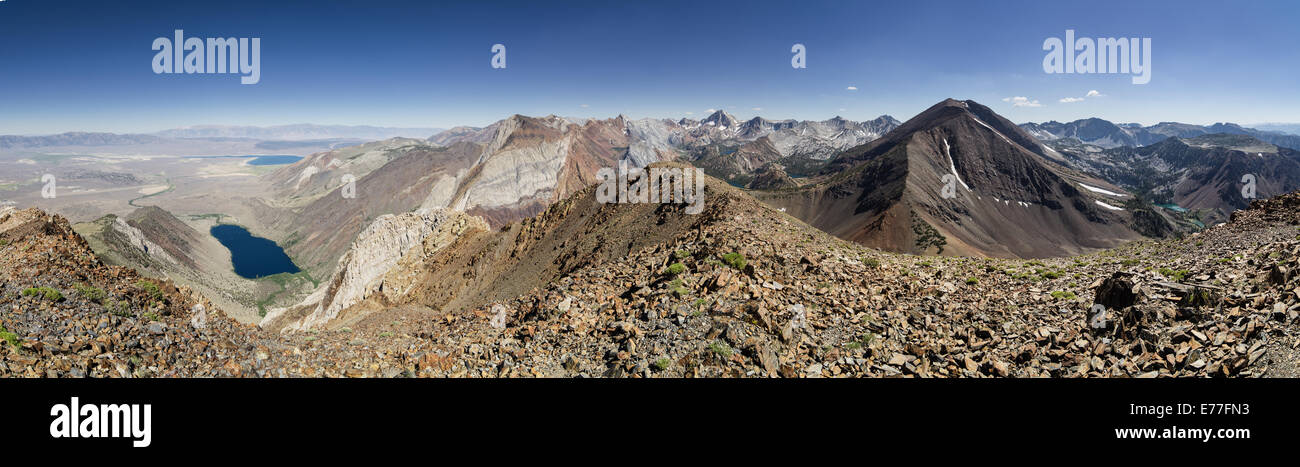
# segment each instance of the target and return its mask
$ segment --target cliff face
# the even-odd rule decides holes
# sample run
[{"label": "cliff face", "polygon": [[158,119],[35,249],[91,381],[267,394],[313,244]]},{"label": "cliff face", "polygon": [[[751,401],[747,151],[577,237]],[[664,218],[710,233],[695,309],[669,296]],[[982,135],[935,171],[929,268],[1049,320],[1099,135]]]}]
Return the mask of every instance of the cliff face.
[{"label": "cliff face", "polygon": [[410,287],[411,272],[394,266],[414,263],[440,249],[468,230],[488,230],[488,224],[482,219],[451,210],[437,209],[394,215],[380,216],[359,235],[348,252],[343,256],[334,274],[304,301],[294,307],[272,310],[260,324],[265,328],[306,329],[323,326],[338,316],[341,311],[373,296],[391,299]]}]

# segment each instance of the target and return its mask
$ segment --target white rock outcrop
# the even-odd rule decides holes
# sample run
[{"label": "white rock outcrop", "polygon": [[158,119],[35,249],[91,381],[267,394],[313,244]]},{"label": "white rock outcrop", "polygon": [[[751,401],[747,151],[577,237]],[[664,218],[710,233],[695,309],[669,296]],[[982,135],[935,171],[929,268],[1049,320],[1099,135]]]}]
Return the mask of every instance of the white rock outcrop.
[{"label": "white rock outcrop", "polygon": [[177,265],[180,263],[163,249],[153,242],[147,239],[140,230],[130,225],[121,217],[117,217],[111,228],[125,236],[131,246],[140,250],[149,256],[166,262],[173,265]]},{"label": "white rock outcrop", "polygon": [[[390,274],[392,269],[405,259],[410,262],[409,255],[428,256],[445,246],[467,231],[475,229],[489,230],[487,223],[480,218],[445,209],[433,209],[401,214],[380,216],[359,234],[349,250],[341,259],[338,267],[329,281],[323,283],[297,307],[308,307],[312,310],[299,321],[286,324],[281,329],[308,329],[322,325],[337,317],[341,311],[381,292],[389,299],[399,298],[411,285],[406,275]],[[261,323],[270,323],[280,318],[288,309],[277,309],[268,313]]]}]

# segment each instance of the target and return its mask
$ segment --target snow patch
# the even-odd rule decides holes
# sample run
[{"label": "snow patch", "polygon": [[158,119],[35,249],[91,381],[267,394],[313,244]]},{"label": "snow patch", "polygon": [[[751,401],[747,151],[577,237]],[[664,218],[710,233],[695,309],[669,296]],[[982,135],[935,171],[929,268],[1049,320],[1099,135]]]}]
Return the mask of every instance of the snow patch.
[{"label": "snow patch", "polygon": [[952,173],[959,183],[969,191],[971,191],[971,189],[961,178],[957,173],[953,159],[950,153],[950,148],[949,144],[944,137],[943,141],[945,146],[945,153],[949,160],[950,164],[950,168]]},{"label": "snow patch", "polygon": [[1110,191],[1100,188],[1081,183],[1078,183],[1081,187],[1089,191],[1106,195],[1117,197],[1125,197],[1126,195]]},{"label": "snow patch", "polygon": [[972,115],[973,119],[978,123],[982,125],[992,131],[1008,143],[1014,146],[1015,144],[1011,142],[1008,138],[986,123],[977,117]]},{"label": "snow patch", "polygon": [[1123,211],[1125,209],[1118,207],[1114,206],[1103,202],[1099,200],[1095,200],[1094,203],[1104,208],[1111,210],[1119,211]]}]

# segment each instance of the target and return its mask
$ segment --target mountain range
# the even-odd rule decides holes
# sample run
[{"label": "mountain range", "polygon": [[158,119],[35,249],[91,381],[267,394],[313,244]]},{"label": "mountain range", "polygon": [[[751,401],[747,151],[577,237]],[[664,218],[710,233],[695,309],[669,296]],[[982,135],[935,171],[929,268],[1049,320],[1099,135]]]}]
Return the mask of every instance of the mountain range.
[{"label": "mountain range", "polygon": [[362,142],[399,137],[420,137],[442,130],[431,128],[399,128],[367,126],[291,124],[264,127],[250,126],[202,125],[165,130],[153,133],[125,134],[101,132],[71,132],[49,135],[0,135],[0,149],[34,149],[52,147],[88,147],[154,144],[177,140],[251,140],[288,143],[292,142],[342,140]]},{"label": "mountain range", "polygon": [[1251,177],[1255,197],[1267,198],[1300,189],[1300,151],[1268,143],[1244,134],[1215,133],[1192,137],[1172,137],[1146,146],[1136,147],[1124,146],[1104,149],[1063,140],[1049,142],[1068,158],[1071,165],[1104,178],[1152,203],[1164,205],[1180,211],[1189,210],[1194,220],[1202,226],[1226,220],[1230,213],[1248,206],[1250,199],[1243,196],[1244,178]]},{"label": "mountain range", "polygon": [[1300,135],[1274,131],[1266,131],[1243,127],[1232,123],[1217,123],[1205,126],[1172,122],[1163,122],[1149,126],[1129,123],[1118,124],[1098,118],[1088,118],[1065,123],[1053,121],[1042,123],[1026,123],[1019,125],[1028,133],[1041,141],[1051,141],[1061,139],[1075,139],[1082,143],[1108,149],[1123,146],[1133,147],[1150,145],[1172,137],[1187,138],[1219,133],[1247,135],[1268,143],[1300,150]]},{"label": "mountain range", "polygon": [[[478,306],[522,292],[515,286],[542,287],[601,242],[636,243],[646,228],[636,227],[627,239],[608,231],[589,243],[578,238],[603,231],[600,223],[563,229],[575,238],[547,240],[548,249],[532,251],[517,229],[553,228],[557,205],[572,210],[574,196],[589,196],[598,170],[624,162],[636,168],[665,163],[694,165],[737,191],[713,189],[753,199],[841,239],[884,250],[917,254],[1012,258],[1043,258],[1083,254],[1150,237],[1158,238],[1217,222],[1249,200],[1231,196],[1242,173],[1256,173],[1261,197],[1300,187],[1293,151],[1240,134],[1168,139],[1148,146],[1104,148],[1068,136],[1041,143],[1031,133],[975,101],[944,100],[901,124],[887,115],[867,122],[740,119],[720,110],[702,119],[581,119],[515,115],[484,127],[458,127],[423,138],[391,138],[319,152],[260,176],[267,193],[249,196],[227,195],[257,234],[277,242],[305,273],[288,289],[280,285],[268,326],[302,328],[358,319],[386,304],[409,303],[413,294],[438,298],[424,306]],[[252,305],[245,289],[273,285],[214,273],[225,264],[207,259],[216,244],[192,241],[196,234],[161,208],[119,218],[106,218],[77,228],[112,261],[177,281],[223,300]],[[443,263],[482,266],[478,281],[459,282],[423,272]],[[525,265],[529,261],[559,268],[530,280],[513,271],[542,271]],[[470,240],[494,246],[461,251]]]},{"label": "mountain range", "polygon": [[[621,125],[627,141],[623,156],[638,167],[657,161],[682,158],[706,170],[709,174],[739,185],[745,185],[757,169],[768,163],[775,162],[814,171],[839,152],[875,139],[896,127],[900,122],[887,115],[869,121],[857,122],[837,117],[823,121],[769,120],[757,117],[742,122],[725,111],[719,110],[701,120],[683,119],[631,119],[621,116],[614,119],[615,125]],[[499,123],[483,128],[459,127],[434,135],[428,141],[444,146],[459,142],[483,143],[498,131]],[[571,119],[549,116],[549,120],[585,124],[595,120]]]},{"label": "mountain range", "polygon": [[415,128],[383,127],[363,125],[354,126],[346,125],[323,125],[303,123],[260,127],[255,126],[201,125],[159,131],[153,135],[169,138],[243,138],[263,140],[281,140],[292,141],[322,139],[358,139],[370,141],[400,137],[418,138],[441,130],[433,128]]}]

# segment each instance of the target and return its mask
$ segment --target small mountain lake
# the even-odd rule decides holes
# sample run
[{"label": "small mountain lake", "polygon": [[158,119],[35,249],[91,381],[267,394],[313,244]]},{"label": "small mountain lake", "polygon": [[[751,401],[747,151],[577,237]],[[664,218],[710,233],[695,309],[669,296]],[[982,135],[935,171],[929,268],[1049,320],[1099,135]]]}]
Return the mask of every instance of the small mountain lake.
[{"label": "small mountain lake", "polygon": [[276,243],[268,239],[254,236],[243,227],[231,224],[220,224],[210,228],[210,233],[224,246],[230,250],[235,271],[239,276],[250,279],[254,279],[280,273],[296,273],[300,270]]},{"label": "small mountain lake", "polygon": [[1156,206],[1170,210],[1176,212],[1187,212],[1188,210],[1175,204],[1157,204]]}]

